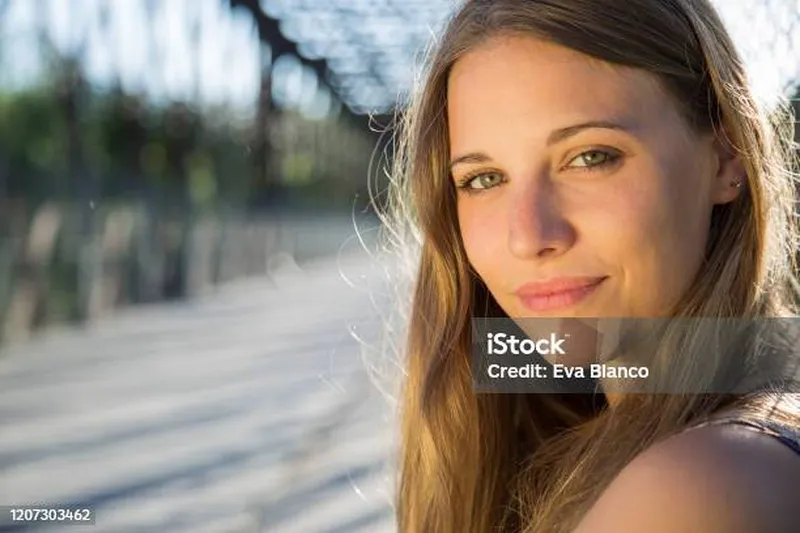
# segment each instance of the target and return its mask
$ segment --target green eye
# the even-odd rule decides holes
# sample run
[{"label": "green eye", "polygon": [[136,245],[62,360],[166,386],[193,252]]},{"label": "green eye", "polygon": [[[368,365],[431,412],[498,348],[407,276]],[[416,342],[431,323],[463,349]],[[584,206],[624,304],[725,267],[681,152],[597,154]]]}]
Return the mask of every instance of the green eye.
[{"label": "green eye", "polygon": [[[580,154],[571,160],[568,167],[588,168],[608,164],[616,160],[617,156],[606,151],[600,150],[590,150]],[[572,164],[576,162],[579,164]]]},{"label": "green eye", "polygon": [[498,184],[502,180],[502,176],[497,173],[486,173],[475,177],[469,181],[468,187],[478,189],[486,189]]},{"label": "green eye", "polygon": [[460,181],[459,188],[469,192],[476,192],[477,191],[491,188],[501,183],[503,179],[502,174],[495,172],[486,172],[473,175],[468,175]]}]

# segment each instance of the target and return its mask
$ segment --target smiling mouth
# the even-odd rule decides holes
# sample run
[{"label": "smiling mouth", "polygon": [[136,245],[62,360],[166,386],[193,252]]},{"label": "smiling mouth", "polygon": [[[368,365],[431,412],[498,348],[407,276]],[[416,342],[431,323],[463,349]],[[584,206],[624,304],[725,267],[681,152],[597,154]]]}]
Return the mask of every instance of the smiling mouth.
[{"label": "smiling mouth", "polygon": [[565,309],[575,305],[594,293],[608,278],[604,277],[582,278],[560,279],[538,284],[528,284],[517,291],[517,296],[527,309],[534,312],[544,312]]}]

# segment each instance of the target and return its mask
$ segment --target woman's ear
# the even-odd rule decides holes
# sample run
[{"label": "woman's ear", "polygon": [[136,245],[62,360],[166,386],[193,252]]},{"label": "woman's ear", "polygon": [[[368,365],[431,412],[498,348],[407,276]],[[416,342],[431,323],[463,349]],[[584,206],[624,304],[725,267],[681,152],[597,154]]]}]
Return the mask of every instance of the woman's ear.
[{"label": "woman's ear", "polygon": [[748,186],[747,173],[741,157],[723,133],[716,136],[713,142],[713,147],[716,171],[713,180],[711,191],[711,199],[714,204],[726,204],[736,199]]}]

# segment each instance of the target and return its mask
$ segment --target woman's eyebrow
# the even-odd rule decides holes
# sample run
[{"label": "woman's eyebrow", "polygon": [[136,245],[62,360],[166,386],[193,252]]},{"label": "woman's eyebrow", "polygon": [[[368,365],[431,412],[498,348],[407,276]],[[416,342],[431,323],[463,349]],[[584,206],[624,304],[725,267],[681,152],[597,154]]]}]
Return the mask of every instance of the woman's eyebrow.
[{"label": "woman's eyebrow", "polygon": [[557,129],[550,133],[546,141],[546,145],[549,146],[565,140],[587,129],[608,129],[622,131],[631,131],[631,127],[620,122],[603,120],[599,121],[590,121]]},{"label": "woman's eyebrow", "polygon": [[460,164],[481,163],[487,162],[491,160],[489,156],[481,152],[472,152],[455,158],[451,161],[449,165],[449,169],[452,170],[455,166]]},{"label": "woman's eyebrow", "polygon": [[[607,129],[630,132],[633,128],[620,122],[604,120],[598,121],[590,121],[560,128],[552,131],[547,137],[546,144],[548,146],[561,142],[587,129]],[[490,157],[484,153],[480,152],[472,152],[452,159],[449,165],[449,170],[460,164],[469,164],[484,163],[492,160]]]}]

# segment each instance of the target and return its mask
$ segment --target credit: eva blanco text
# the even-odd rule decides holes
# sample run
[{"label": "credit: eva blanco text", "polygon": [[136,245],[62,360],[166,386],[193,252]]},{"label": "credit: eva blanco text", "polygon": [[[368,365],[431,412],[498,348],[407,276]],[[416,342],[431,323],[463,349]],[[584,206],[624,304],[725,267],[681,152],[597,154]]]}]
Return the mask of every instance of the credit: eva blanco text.
[{"label": "credit: eva blanco text", "polygon": [[[510,364],[490,363],[487,368],[487,375],[493,379],[540,379],[544,378],[569,379],[593,378],[598,379],[646,379],[649,375],[649,369],[644,366],[627,366],[598,363],[577,366],[558,363],[548,364],[544,363]],[[566,355],[565,345],[568,335],[560,336],[553,332],[547,337],[535,339],[520,339],[515,336],[504,333],[488,333],[486,354],[495,356],[510,355],[514,356],[538,354],[542,356]]]}]

